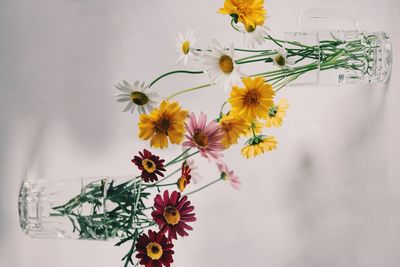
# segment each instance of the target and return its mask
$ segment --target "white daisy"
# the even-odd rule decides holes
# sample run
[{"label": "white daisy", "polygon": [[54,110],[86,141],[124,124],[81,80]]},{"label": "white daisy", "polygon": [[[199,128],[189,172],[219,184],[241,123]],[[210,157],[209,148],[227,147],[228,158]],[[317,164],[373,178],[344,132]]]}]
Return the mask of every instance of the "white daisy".
[{"label": "white daisy", "polygon": [[228,50],[220,46],[220,44],[214,39],[210,50],[203,51],[203,64],[210,67],[205,71],[209,76],[212,82],[221,87],[226,91],[231,89],[232,85],[240,81],[241,76],[245,75],[239,70],[238,65],[235,63],[233,43]]},{"label": "white daisy", "polygon": [[175,52],[180,55],[179,56],[177,61],[176,64],[178,64],[183,61],[183,64],[186,65],[188,61],[189,57],[194,57],[198,55],[198,54],[193,47],[194,44],[196,40],[195,33],[195,31],[188,29],[183,37],[182,33],[178,33],[178,36],[176,40],[176,48]]},{"label": "white daisy", "polygon": [[248,46],[249,47],[254,48],[256,44],[261,45],[266,41],[264,37],[268,35],[269,28],[265,26],[258,26],[254,27],[248,26],[247,27],[243,26],[242,25],[241,30],[243,33],[243,38],[244,44]]},{"label": "white daisy", "polygon": [[145,113],[149,112],[158,105],[158,99],[161,97],[156,93],[144,93],[150,87],[143,82],[136,81],[132,86],[129,82],[125,81],[127,80],[123,80],[116,83],[115,87],[123,93],[116,95],[118,97],[117,102],[129,102],[123,112],[130,110],[132,114],[137,106],[139,113]]},{"label": "white daisy", "polygon": [[277,50],[277,54],[272,57],[275,66],[282,68],[289,68],[296,63],[294,58],[288,58],[287,55],[287,50],[284,48],[280,48],[278,49]]}]

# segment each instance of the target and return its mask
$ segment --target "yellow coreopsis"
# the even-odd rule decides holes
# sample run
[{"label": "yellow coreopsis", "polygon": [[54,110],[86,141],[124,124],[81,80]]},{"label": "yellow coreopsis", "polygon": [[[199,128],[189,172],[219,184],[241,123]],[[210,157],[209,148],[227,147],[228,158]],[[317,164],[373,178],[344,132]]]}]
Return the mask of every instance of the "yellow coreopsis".
[{"label": "yellow coreopsis", "polygon": [[231,145],[236,144],[241,135],[245,135],[249,129],[250,125],[245,119],[238,117],[230,115],[224,115],[219,121],[220,128],[221,130],[224,134],[224,136],[221,142],[224,146],[226,148],[230,147]]},{"label": "yellow coreopsis", "polygon": [[251,138],[248,143],[243,149],[242,147],[241,153],[243,156],[247,158],[254,157],[263,153],[269,151],[276,149],[277,145],[277,143],[276,139],[272,136],[265,137],[261,136],[256,136],[252,138]]},{"label": "yellow coreopsis", "polygon": [[286,114],[286,111],[289,106],[287,100],[283,98],[278,102],[278,105],[271,107],[268,112],[268,116],[266,120],[266,127],[280,127]]},{"label": "yellow coreopsis", "polygon": [[230,15],[235,18],[235,22],[239,21],[243,23],[247,27],[251,27],[255,28],[258,25],[263,25],[265,20],[266,12],[264,8],[264,0],[225,0],[224,7],[219,9],[219,13]]},{"label": "yellow coreopsis", "polygon": [[274,92],[271,85],[265,82],[265,79],[260,77],[254,78],[247,77],[242,79],[245,88],[240,88],[237,86],[233,87],[228,101],[232,107],[232,114],[243,118],[252,123],[255,119],[267,119],[267,113],[270,107],[273,107],[273,102]]},{"label": "yellow coreopsis", "polygon": [[173,144],[181,144],[185,132],[184,123],[188,113],[186,110],[182,110],[178,102],[173,102],[163,101],[158,108],[154,109],[150,114],[141,114],[139,120],[138,127],[139,125],[139,138],[146,140],[151,139],[149,144],[153,147],[158,148],[166,148],[168,145],[168,139]]}]

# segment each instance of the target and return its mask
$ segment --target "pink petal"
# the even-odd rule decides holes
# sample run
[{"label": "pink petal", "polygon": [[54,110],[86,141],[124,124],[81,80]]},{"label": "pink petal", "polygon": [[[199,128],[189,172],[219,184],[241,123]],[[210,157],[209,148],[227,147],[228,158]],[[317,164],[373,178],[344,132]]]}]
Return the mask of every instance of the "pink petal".
[{"label": "pink petal", "polygon": [[207,120],[207,115],[202,112],[201,112],[199,116],[198,125],[198,129],[204,130],[203,129],[205,128]]}]

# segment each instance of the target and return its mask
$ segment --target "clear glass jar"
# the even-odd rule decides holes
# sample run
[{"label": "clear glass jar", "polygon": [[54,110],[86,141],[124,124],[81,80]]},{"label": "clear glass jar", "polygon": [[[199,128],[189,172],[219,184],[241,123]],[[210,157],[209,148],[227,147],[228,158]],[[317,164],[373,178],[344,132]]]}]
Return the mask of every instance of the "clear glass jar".
[{"label": "clear glass jar", "polygon": [[384,32],[372,32],[362,31],[358,29],[358,22],[354,19],[352,15],[341,10],[319,9],[312,9],[302,13],[299,17],[299,31],[295,32],[286,32],[284,37],[285,43],[285,49],[295,51],[300,48],[313,50],[305,59],[300,56],[294,56],[294,64],[290,67],[301,72],[304,65],[311,64],[310,70],[302,74],[294,80],[292,79],[293,75],[289,69],[286,81],[288,85],[316,84],[317,85],[333,85],[363,83],[382,85],[386,84],[390,77],[392,62],[392,47],[388,35]]},{"label": "clear glass jar", "polygon": [[[118,177],[116,178],[96,178],[40,180],[41,179],[28,179],[23,182],[20,189],[19,200],[19,211],[20,225],[23,231],[31,237],[40,238],[77,239],[106,240],[117,238],[124,238],[127,232],[124,225],[124,230],[120,227],[125,221],[129,223],[129,210],[136,197],[135,196],[140,186],[138,181],[128,177]],[[122,210],[116,203],[120,204],[127,203],[126,211]],[[143,203],[137,203],[143,210]],[[136,225],[131,225],[132,230]]]},{"label": "clear glass jar", "polygon": [[[391,71],[392,57],[392,51],[389,37],[383,32],[364,32],[356,30],[319,30],[321,31],[303,32],[285,32],[285,49],[289,51],[296,51],[296,49],[302,48],[305,54],[309,46],[311,53],[305,58],[299,55],[293,57],[295,64],[291,65],[286,78],[288,85],[314,84],[323,85],[350,84],[356,83],[385,84],[389,79]],[[307,70],[306,65],[310,66],[309,71],[302,73],[296,80],[290,81],[292,74],[291,70],[296,70],[298,74],[303,70]]]}]

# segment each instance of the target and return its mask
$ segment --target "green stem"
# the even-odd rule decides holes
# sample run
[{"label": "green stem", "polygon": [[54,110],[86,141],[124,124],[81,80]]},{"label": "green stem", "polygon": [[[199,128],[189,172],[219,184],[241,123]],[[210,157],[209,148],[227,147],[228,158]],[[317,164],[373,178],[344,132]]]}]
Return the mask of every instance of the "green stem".
[{"label": "green stem", "polygon": [[254,137],[256,137],[255,129],[256,125],[253,123],[251,124],[251,128],[253,136]]},{"label": "green stem", "polygon": [[177,92],[173,94],[166,98],[168,99],[165,100],[169,100],[178,95],[188,92],[197,90],[207,87],[211,86],[211,84],[207,84],[203,85],[187,89],[180,91]]},{"label": "green stem", "polygon": [[158,77],[150,83],[149,87],[151,87],[157,82],[161,79],[167,76],[178,73],[195,74],[201,74],[205,72],[203,71],[191,71],[181,70],[177,70],[175,71],[168,72],[164,74],[162,74],[162,75]]},{"label": "green stem", "polygon": [[242,32],[233,24],[235,23],[233,19],[231,19],[231,25],[233,29],[239,32]]},{"label": "green stem", "polygon": [[190,151],[191,148],[188,148],[185,150],[175,158],[170,161],[164,165],[166,166],[164,167],[167,167],[173,164],[174,164],[174,162]]},{"label": "green stem", "polygon": [[268,39],[272,41],[277,45],[280,47],[284,47],[279,43],[279,41],[282,42],[284,42],[273,38],[272,36],[268,35],[268,36],[263,38]]},{"label": "green stem", "polygon": [[274,38],[270,35],[266,36],[268,37],[264,37],[264,39],[268,39],[272,41],[280,47],[284,47],[279,43],[286,43],[294,45],[301,47],[307,48],[311,46],[304,45],[298,42],[288,41],[278,39]]},{"label": "green stem", "polygon": [[220,109],[220,110],[219,114],[222,119],[223,114],[223,110],[225,106],[228,102],[226,100],[222,105]]},{"label": "green stem", "polygon": [[270,52],[264,52],[257,55],[249,56],[238,59],[235,61],[236,63],[250,59],[261,57],[264,57],[270,55],[275,55],[276,53],[276,51],[265,50]]},{"label": "green stem", "polygon": [[257,62],[261,61],[272,62],[272,59],[270,57],[266,57],[264,58],[251,60],[243,61],[235,61],[235,63],[239,65],[244,64],[250,63]]},{"label": "green stem", "polygon": [[205,185],[206,186],[200,187],[200,188],[185,194],[183,195],[187,195],[186,196],[200,191],[216,183],[221,180],[224,180],[221,178],[219,178],[211,182],[210,183]]},{"label": "green stem", "polygon": [[166,186],[177,185],[176,181],[175,183],[162,184],[154,185],[157,187],[162,187]]},{"label": "green stem", "polygon": [[197,154],[201,151],[197,150],[198,151],[194,152],[193,153],[188,155],[181,158],[176,159],[174,162],[170,162],[166,165],[164,166],[167,167],[170,165],[183,161],[188,158]]},{"label": "green stem", "polygon": [[191,157],[192,156],[196,155],[197,154],[201,152],[198,150],[195,152],[193,152],[193,153],[183,157],[184,158],[182,158],[177,161],[173,163],[175,163],[186,160],[186,159]]},{"label": "green stem", "polygon": [[244,49],[236,48],[233,50],[243,52],[255,52],[253,53],[260,52],[267,52],[271,50],[260,50]]}]

